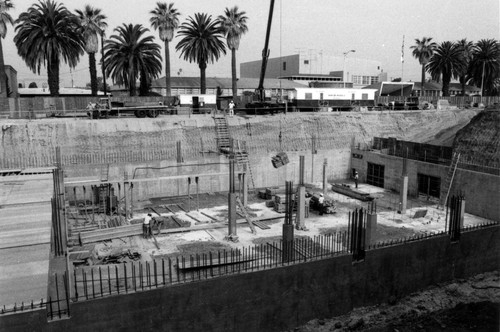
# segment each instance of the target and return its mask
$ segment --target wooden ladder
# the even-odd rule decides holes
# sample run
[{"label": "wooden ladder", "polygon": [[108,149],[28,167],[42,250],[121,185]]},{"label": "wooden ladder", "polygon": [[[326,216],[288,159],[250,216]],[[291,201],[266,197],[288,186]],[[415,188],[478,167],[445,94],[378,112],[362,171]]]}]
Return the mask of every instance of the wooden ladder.
[{"label": "wooden ladder", "polygon": [[238,139],[237,144],[237,149],[235,153],[235,159],[239,167],[242,167],[246,172],[247,170],[250,176],[250,180],[252,185],[253,191],[255,191],[255,185],[253,175],[248,156],[248,153],[244,147],[242,148],[240,144],[240,141]]},{"label": "wooden ladder", "polygon": [[101,165],[100,172],[100,181],[103,182],[107,182],[109,177],[109,164],[103,164],[105,165]]},{"label": "wooden ladder", "polygon": [[445,206],[451,190],[454,178],[460,157],[460,153],[454,153],[452,159],[447,175],[443,184],[443,188],[445,195],[441,195],[438,207],[443,207]]},{"label": "wooden ladder", "polygon": [[236,197],[237,206],[239,207],[249,225],[253,234],[256,234],[256,230],[250,217],[247,210],[246,209],[243,205],[239,197]]},{"label": "wooden ladder", "polygon": [[224,116],[214,116],[215,128],[216,130],[217,144],[219,152],[226,153],[230,152],[230,139],[229,128],[227,120],[228,119]]}]

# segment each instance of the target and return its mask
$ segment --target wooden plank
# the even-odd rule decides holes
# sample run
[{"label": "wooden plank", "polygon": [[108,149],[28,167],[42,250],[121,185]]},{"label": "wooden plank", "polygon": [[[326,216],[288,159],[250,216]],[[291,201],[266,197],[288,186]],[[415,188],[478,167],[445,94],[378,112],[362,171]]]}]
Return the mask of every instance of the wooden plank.
[{"label": "wooden plank", "polygon": [[200,211],[200,213],[209,218],[217,222],[221,222],[219,220],[212,216],[204,212]]}]

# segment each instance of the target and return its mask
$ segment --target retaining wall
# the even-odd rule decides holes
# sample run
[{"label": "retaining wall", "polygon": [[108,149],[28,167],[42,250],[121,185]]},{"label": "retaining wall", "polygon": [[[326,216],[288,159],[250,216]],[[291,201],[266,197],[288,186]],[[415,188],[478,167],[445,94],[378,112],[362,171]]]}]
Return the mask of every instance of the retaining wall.
[{"label": "retaining wall", "polygon": [[[452,189],[450,195],[463,193],[466,200],[466,212],[475,215],[492,220],[500,221],[500,206],[497,204],[500,197],[500,176],[457,168],[453,182]],[[352,167],[358,170],[360,181],[366,182],[368,162],[385,165],[384,180],[384,188],[399,192],[400,186],[403,163],[403,158],[382,154],[377,152],[373,152],[358,150],[353,150],[353,154],[363,155],[363,159],[357,158],[352,158]],[[418,181],[417,174],[419,173],[440,178],[442,187],[450,166],[434,164],[415,160],[407,159],[408,183],[408,195],[415,197],[418,196]]]},{"label": "retaining wall", "polygon": [[47,323],[44,310],[0,316],[0,329],[8,331],[25,331],[35,329],[39,331],[119,331],[127,330],[147,331],[277,331],[293,328],[315,318],[330,317],[343,314],[356,307],[365,306],[387,301],[392,296],[401,297],[435,284],[498,269],[500,258],[500,226],[494,226],[464,233],[459,242],[453,243],[444,235],[425,240],[367,251],[365,261],[353,262],[350,255],[257,272],[247,273],[126,295],[113,296],[96,300],[72,303],[70,318]]}]

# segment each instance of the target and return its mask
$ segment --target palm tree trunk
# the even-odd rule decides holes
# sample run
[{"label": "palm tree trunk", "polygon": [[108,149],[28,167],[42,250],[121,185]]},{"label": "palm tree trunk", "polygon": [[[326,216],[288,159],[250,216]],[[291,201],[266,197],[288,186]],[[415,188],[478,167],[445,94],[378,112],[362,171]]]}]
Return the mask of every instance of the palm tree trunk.
[{"label": "palm tree trunk", "polygon": [[95,53],[88,53],[89,55],[89,65],[91,89],[91,95],[93,96],[97,96],[98,86],[97,80],[96,65]]},{"label": "palm tree trunk", "polygon": [[170,65],[169,47],[169,43],[167,38],[165,41],[165,71],[166,91],[166,97],[170,97],[171,95],[171,84]]},{"label": "palm tree trunk", "polygon": [[461,91],[462,96],[465,96],[465,91],[466,79],[465,75],[464,75],[460,77],[461,88],[462,92]]},{"label": "palm tree trunk", "polygon": [[424,96],[425,88],[425,64],[422,64],[421,82],[421,96]]},{"label": "palm tree trunk", "polygon": [[237,49],[233,48],[231,50],[232,55],[231,58],[232,78],[232,89],[233,99],[236,103],[237,97],[237,86],[236,67],[236,50]]},{"label": "palm tree trunk", "polygon": [[49,62],[47,67],[48,81],[50,93],[51,96],[59,96],[59,59],[57,55],[53,55],[49,60]]},{"label": "palm tree trunk", "polygon": [[199,63],[200,73],[200,94],[205,94],[206,90],[206,70],[207,64],[205,63],[201,63],[200,65]]},{"label": "palm tree trunk", "polygon": [[451,80],[451,75],[443,74],[442,90],[443,94],[444,97],[449,96],[449,84]]},{"label": "palm tree trunk", "polygon": [[130,56],[129,61],[128,80],[129,96],[134,96],[136,95],[136,91],[135,78],[133,74],[134,73],[133,66],[133,60],[131,56]]},{"label": "palm tree trunk", "polygon": [[2,39],[0,36],[0,97],[8,97],[7,85],[7,81],[6,77],[4,60],[3,53]]}]

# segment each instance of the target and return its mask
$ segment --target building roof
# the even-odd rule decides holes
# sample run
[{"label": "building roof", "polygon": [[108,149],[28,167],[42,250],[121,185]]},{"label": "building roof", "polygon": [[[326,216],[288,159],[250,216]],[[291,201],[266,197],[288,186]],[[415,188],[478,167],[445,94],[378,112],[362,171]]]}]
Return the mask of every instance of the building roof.
[{"label": "building roof", "polygon": [[[19,95],[23,96],[30,95],[32,96],[37,95],[50,95],[50,91],[49,88],[18,88],[18,91]],[[63,88],[59,88],[59,95],[91,95],[91,90],[89,89],[75,88],[67,88],[61,87]],[[102,91],[98,91],[98,95],[103,95],[104,93]]]},{"label": "building roof", "polygon": [[[266,78],[264,81],[264,88],[271,89],[281,88],[284,89],[292,89],[298,87],[304,87],[304,84],[295,83],[295,82],[284,79],[278,79]],[[171,88],[200,88],[200,77],[171,77]],[[219,87],[222,89],[232,89],[232,82],[231,78],[206,77],[206,84],[207,88],[215,88]],[[259,82],[259,78],[239,78],[237,82],[238,89],[257,89]],[[152,88],[165,88],[165,77],[162,77],[153,81],[151,85]]]},{"label": "building roof", "polygon": [[411,92],[414,86],[414,82],[377,82],[363,88],[364,89],[376,89],[381,97],[382,96],[397,94],[400,94],[402,89],[404,90],[404,94],[407,95],[411,94]]}]

